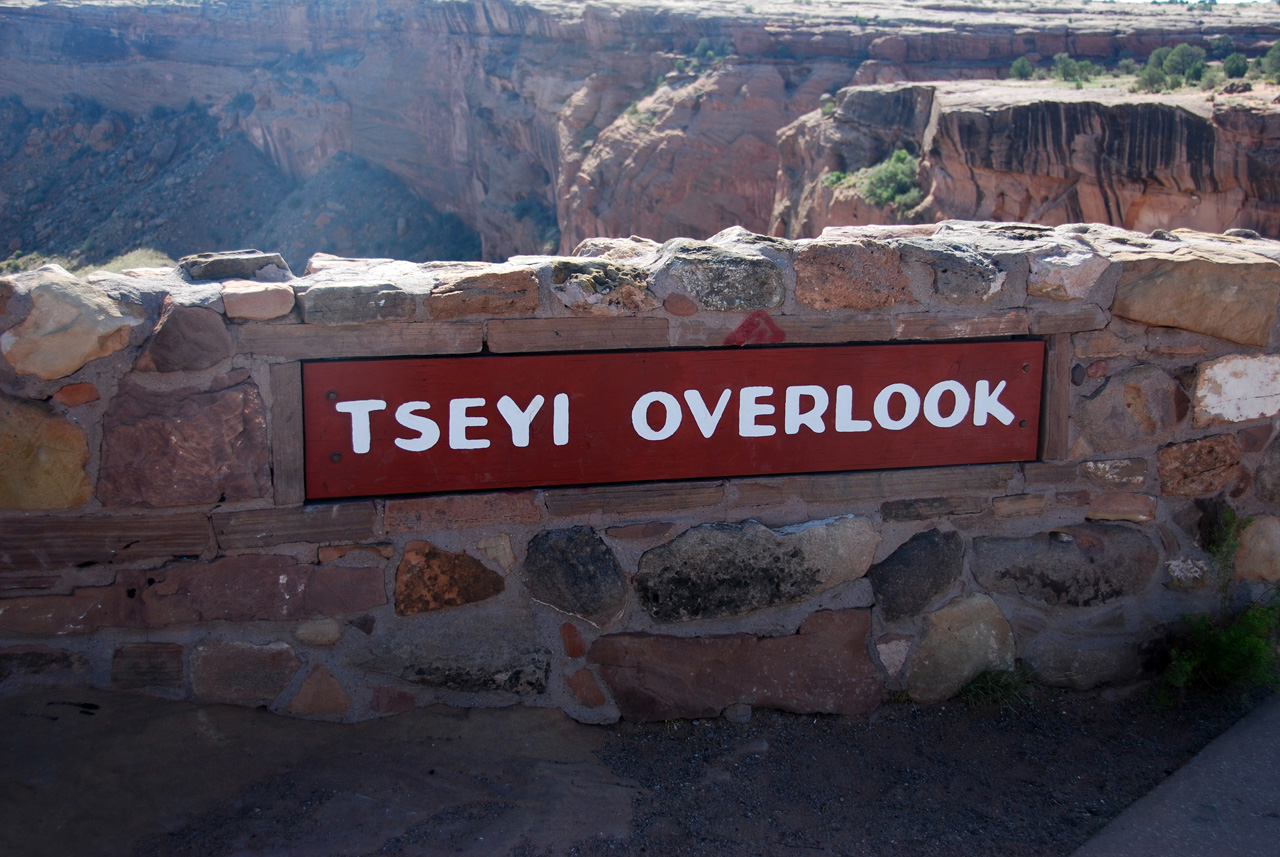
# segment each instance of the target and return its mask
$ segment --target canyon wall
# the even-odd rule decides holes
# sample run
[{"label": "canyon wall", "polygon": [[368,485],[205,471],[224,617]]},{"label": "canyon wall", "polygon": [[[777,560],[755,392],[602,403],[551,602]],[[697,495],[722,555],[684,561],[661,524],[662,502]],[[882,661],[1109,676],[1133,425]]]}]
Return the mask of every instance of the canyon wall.
[{"label": "canyon wall", "polygon": [[[1280,241],[1179,231],[1155,238],[1107,226],[949,223],[826,230],[820,238],[791,241],[730,229],[708,240],[593,239],[577,257],[520,257],[501,264],[396,262],[317,255],[297,278],[278,255],[250,251],[189,257],[178,267],[76,277],[53,265],[0,281],[0,693],[38,686],[101,686],[350,722],[431,704],[554,706],[585,722],[741,715],[748,706],[833,714],[869,711],[896,692],[928,704],[949,698],[982,671],[1023,667],[1047,685],[1080,688],[1126,684],[1150,675],[1186,613],[1216,609],[1223,590],[1238,604],[1274,592],[1280,531]],[[313,468],[368,456],[353,418],[309,459],[306,410],[354,413],[335,389],[306,391],[307,372],[356,359],[365,378],[402,371],[393,357],[489,362],[548,351],[601,363],[610,351],[760,365],[810,347],[878,343],[894,366],[973,341],[1017,349],[1022,356],[973,388],[973,420],[1031,433],[1023,453],[917,467],[790,474],[739,469],[710,478],[574,486],[509,482],[513,489],[316,499]],[[948,381],[949,405],[927,393],[919,426],[859,386],[861,429],[921,449],[919,429],[965,421],[969,405]],[[823,424],[783,429],[782,391],[759,387],[747,423],[816,449]],[[998,416],[1005,380],[1040,375],[1043,395]],[[503,444],[501,416],[471,398],[470,437]],[[426,465],[480,449],[450,427],[448,447],[410,444]],[[1231,508],[1251,520],[1224,565],[1214,534]],[[700,417],[675,429],[708,457],[716,448]],[[578,379],[540,374],[548,401]],[[533,431],[532,452],[554,436],[549,417]],[[943,358],[926,367],[944,379],[961,370]],[[872,434],[844,434],[836,441],[869,445]],[[743,405],[724,422],[742,431]]]},{"label": "canyon wall", "polygon": [[291,178],[309,178],[343,151],[390,171],[439,211],[454,213],[480,234],[486,259],[574,246],[584,237],[635,233],[662,240],[680,235],[706,236],[734,224],[763,232],[769,228],[779,162],[775,132],[817,106],[819,97],[850,83],[997,77],[1023,53],[1049,57],[1061,51],[1099,60],[1129,53],[1141,58],[1156,47],[1229,33],[1246,52],[1257,53],[1280,33],[1269,3],[1206,11],[1176,6],[993,4],[964,9],[925,3],[692,4],[437,2],[390,0],[360,4],[283,0],[157,5],[110,0],[71,4],[0,1],[0,95],[17,96],[30,109],[53,110],[72,94],[133,118],[159,107],[208,109],[226,134],[239,131]]}]

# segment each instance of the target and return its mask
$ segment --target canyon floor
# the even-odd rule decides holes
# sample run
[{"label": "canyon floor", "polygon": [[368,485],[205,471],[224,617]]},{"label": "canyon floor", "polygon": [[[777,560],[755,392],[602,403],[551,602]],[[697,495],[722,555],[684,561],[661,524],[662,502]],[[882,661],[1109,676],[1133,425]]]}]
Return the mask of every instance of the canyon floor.
[{"label": "canyon floor", "polygon": [[1034,687],[1024,704],[887,704],[866,717],[805,716],[757,710],[747,723],[711,720],[587,727],[544,709],[430,709],[353,725],[294,720],[251,709],[196,705],[95,690],[46,690],[0,700],[0,853],[28,855],[437,855],[781,855],[1070,854],[1116,815],[1171,774],[1262,698],[1233,707],[1198,699],[1174,708],[1158,708],[1147,691],[1073,693]]}]

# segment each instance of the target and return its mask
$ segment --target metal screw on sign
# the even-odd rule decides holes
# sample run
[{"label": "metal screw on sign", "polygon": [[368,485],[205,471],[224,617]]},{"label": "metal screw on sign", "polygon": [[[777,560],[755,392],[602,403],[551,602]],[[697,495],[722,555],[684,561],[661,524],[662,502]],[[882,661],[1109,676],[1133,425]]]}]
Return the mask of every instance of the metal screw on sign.
[{"label": "metal screw on sign", "polygon": [[338,398],[338,394],[335,390],[331,390],[326,393],[326,398],[330,401],[336,401]]},{"label": "metal screw on sign", "polygon": [[339,453],[336,452],[331,454],[330,459],[332,462],[337,463],[341,461],[342,457],[343,456]]}]

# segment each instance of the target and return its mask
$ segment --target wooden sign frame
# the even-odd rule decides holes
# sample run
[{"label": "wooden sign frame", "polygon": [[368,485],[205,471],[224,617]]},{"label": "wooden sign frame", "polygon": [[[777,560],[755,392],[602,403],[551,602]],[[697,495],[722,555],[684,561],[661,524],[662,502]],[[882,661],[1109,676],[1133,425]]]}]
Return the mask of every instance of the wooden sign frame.
[{"label": "wooden sign frame", "polygon": [[1018,341],[710,349],[322,361],[302,363],[305,497],[311,499],[934,466],[1035,460],[1038,451],[1045,347],[1041,340]]}]

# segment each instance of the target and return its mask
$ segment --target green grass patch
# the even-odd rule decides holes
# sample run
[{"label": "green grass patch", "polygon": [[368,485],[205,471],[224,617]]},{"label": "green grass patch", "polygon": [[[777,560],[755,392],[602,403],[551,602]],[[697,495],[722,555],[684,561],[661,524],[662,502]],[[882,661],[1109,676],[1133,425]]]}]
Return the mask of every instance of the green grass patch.
[{"label": "green grass patch", "polygon": [[967,685],[959,694],[961,700],[970,705],[989,705],[998,704],[1003,706],[1026,707],[1033,702],[1031,690],[1033,683],[1028,675],[1020,670],[990,670],[982,673]]}]

